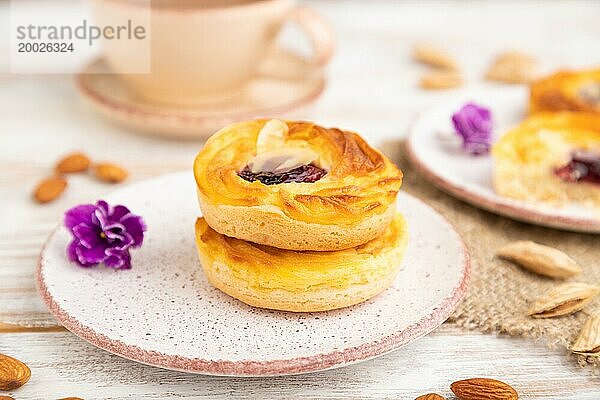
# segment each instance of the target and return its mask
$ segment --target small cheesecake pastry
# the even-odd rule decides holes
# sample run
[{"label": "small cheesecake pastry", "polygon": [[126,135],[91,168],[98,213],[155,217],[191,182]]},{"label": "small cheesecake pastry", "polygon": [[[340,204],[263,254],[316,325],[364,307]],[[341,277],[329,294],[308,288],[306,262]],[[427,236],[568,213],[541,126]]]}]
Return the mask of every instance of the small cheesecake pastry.
[{"label": "small cheesecake pastry", "polygon": [[600,68],[595,70],[575,71],[560,71],[552,75],[531,84],[530,91],[530,112],[547,111],[580,111],[600,114]]},{"label": "small cheesecake pastry", "polygon": [[368,242],[382,233],[390,223],[396,211],[396,198],[402,182],[402,172],[381,153],[372,148],[357,134],[335,128],[324,128],[309,122],[286,122],[278,120],[257,120],[233,124],[222,129],[211,137],[196,158],[194,168],[200,206],[207,223],[216,231],[225,235],[283,249],[299,250],[331,251],[349,248]]},{"label": "small cheesecake pastry", "polygon": [[496,192],[504,196],[524,200],[552,202],[556,205],[579,203],[600,209],[600,116],[588,113],[576,113],[564,111],[555,113],[538,113],[524,120],[521,124],[504,135],[494,146],[492,150],[494,161],[494,184]]},{"label": "small cheesecake pastry", "polygon": [[245,241],[220,234],[211,228],[202,217],[196,221],[196,239],[200,260],[205,274],[212,285],[231,296],[253,306],[270,309],[301,312],[325,311],[353,305],[374,297],[392,284],[399,270],[408,239],[405,219],[398,213],[379,237],[359,246],[345,250],[326,252],[284,250]]}]

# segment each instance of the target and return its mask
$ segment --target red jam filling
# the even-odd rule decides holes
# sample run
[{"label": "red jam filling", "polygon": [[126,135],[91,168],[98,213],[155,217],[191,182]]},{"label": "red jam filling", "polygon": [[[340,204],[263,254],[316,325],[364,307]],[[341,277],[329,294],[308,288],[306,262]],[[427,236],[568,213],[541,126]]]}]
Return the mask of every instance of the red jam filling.
[{"label": "red jam filling", "polygon": [[580,150],[573,153],[569,163],[555,170],[555,174],[564,181],[571,182],[586,182],[600,185],[600,153],[596,153],[591,151],[584,151]]},{"label": "red jam filling", "polygon": [[252,183],[257,180],[266,185],[272,185],[286,183],[313,183],[319,180],[328,173],[327,171],[312,164],[307,165],[303,165],[287,171],[277,173],[273,172],[267,172],[263,171],[259,172],[252,172],[249,166],[247,166],[241,171],[237,173],[241,178]]}]

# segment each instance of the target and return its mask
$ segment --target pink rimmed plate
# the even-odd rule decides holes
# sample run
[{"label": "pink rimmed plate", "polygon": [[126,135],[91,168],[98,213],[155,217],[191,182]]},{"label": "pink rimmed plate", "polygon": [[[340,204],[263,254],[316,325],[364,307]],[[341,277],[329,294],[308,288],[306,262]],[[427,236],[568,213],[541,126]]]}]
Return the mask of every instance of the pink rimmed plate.
[{"label": "pink rimmed plate", "polygon": [[233,122],[257,118],[278,116],[290,119],[304,119],[307,109],[323,92],[326,81],[323,68],[314,65],[291,52],[279,49],[271,53],[261,67],[256,76],[233,97],[193,106],[185,106],[153,102],[139,97],[125,86],[118,76],[112,73],[103,59],[95,60],[76,76],[77,87],[83,98],[93,110],[107,119],[134,132],[150,135],[176,138],[205,139],[220,128]]},{"label": "pink rimmed plate", "polygon": [[476,206],[498,214],[529,223],[567,230],[594,233],[600,233],[600,213],[596,210],[576,204],[560,207],[542,203],[533,203],[507,198],[499,195],[494,191],[492,179],[493,161],[491,156],[471,156],[462,150],[460,138],[455,134],[451,121],[451,115],[467,102],[473,102],[491,109],[494,121],[495,139],[525,118],[528,106],[528,93],[526,88],[490,88],[477,92],[462,96],[421,113],[412,126],[407,142],[407,146],[409,157],[418,170],[430,181],[444,191]]},{"label": "pink rimmed plate", "polygon": [[192,174],[183,172],[161,176],[124,187],[105,197],[107,201],[126,205],[146,219],[148,230],[144,245],[133,253],[133,270],[114,271],[101,266],[85,270],[68,262],[64,252],[70,236],[64,227],[59,226],[48,239],[42,251],[36,276],[39,292],[50,310],[67,329],[96,346],[131,360],[163,368],[204,374],[250,376],[297,374],[338,367],[375,357],[405,345],[435,329],[449,316],[465,293],[470,267],[468,254],[460,237],[446,220],[423,202],[405,193],[399,194],[399,208],[407,219],[410,237],[401,272],[392,287],[377,297],[360,305],[334,311],[317,313],[293,313],[272,311],[250,307],[210,286],[204,276],[196,254],[194,239],[194,222],[199,213],[196,201],[196,187]]}]

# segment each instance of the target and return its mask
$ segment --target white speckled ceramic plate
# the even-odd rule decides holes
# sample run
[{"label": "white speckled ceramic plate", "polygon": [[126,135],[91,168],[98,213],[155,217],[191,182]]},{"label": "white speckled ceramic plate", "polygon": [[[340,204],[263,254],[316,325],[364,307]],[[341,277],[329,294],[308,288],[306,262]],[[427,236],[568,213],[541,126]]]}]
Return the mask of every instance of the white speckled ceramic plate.
[{"label": "white speckled ceramic plate", "polygon": [[392,287],[377,297],[359,305],[330,312],[312,313],[278,312],[250,307],[210,286],[204,276],[197,257],[194,239],[194,221],[199,214],[192,173],[177,173],[162,176],[124,187],[105,197],[107,201],[126,205],[145,218],[148,228],[144,246],[133,252],[133,269],[117,271],[101,267],[83,269],[66,261],[65,250],[70,236],[62,225],[49,238],[43,249],[36,275],[39,292],[51,311],[65,327],[94,345],[129,359],[164,368],[205,374],[258,376],[302,373],[337,367],[374,357],[398,348],[430,332],[446,319],[465,293],[469,272],[469,257],[459,236],[446,220],[423,202],[404,193],[399,195],[399,208],[407,219],[411,235],[401,271]]},{"label": "white speckled ceramic plate", "polygon": [[490,108],[493,114],[495,135],[501,134],[517,124],[526,116],[528,93],[526,88],[515,88],[489,89],[463,96],[422,113],[414,123],[407,141],[408,154],[413,163],[427,179],[443,190],[474,205],[511,218],[539,225],[582,232],[600,233],[600,212],[577,205],[558,207],[540,203],[532,203],[506,198],[495,193],[492,181],[493,162],[491,156],[474,157],[462,151],[460,138],[455,134],[450,117],[465,103],[471,101]]}]

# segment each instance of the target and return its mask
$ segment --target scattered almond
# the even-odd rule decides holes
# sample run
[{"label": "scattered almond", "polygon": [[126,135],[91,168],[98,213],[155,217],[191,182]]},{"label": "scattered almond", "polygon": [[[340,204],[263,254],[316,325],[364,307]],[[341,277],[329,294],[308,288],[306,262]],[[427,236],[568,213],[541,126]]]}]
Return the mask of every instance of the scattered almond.
[{"label": "scattered almond", "polygon": [[451,391],[461,400],[514,400],[518,399],[518,394],[511,386],[503,382],[494,379],[482,378],[472,378],[455,382],[451,384]]},{"label": "scattered almond", "polygon": [[119,166],[115,164],[111,163],[99,163],[94,166],[94,173],[97,178],[102,181],[112,183],[118,183],[123,181],[127,178],[128,174],[126,170]]},{"label": "scattered almond", "polygon": [[582,272],[581,268],[575,261],[562,251],[530,241],[515,241],[501,248],[497,253],[498,256],[511,261],[534,273],[553,278],[566,278],[578,275]]},{"label": "scattered almond", "polygon": [[570,350],[575,353],[587,355],[593,355],[597,356],[600,355],[600,313],[589,317],[583,327],[579,336],[573,344]]},{"label": "scattered almond", "polygon": [[17,389],[29,381],[31,374],[29,367],[20,361],[4,354],[0,354],[0,390],[7,391]]},{"label": "scattered almond", "polygon": [[412,55],[414,60],[421,63],[438,68],[450,70],[458,70],[458,64],[452,56],[442,50],[431,45],[423,44],[414,45]]},{"label": "scattered almond", "polygon": [[487,79],[506,83],[527,83],[533,80],[535,77],[537,62],[533,57],[519,52],[506,52],[498,56],[488,70],[486,76]]},{"label": "scattered almond", "polygon": [[438,394],[433,393],[429,393],[418,397],[414,400],[446,400],[446,398]]},{"label": "scattered almond", "polygon": [[55,169],[58,173],[71,173],[82,172],[88,169],[90,163],[90,159],[85,155],[81,153],[73,153],[68,155],[63,158],[56,164]]},{"label": "scattered almond", "polygon": [[445,89],[458,87],[463,84],[463,80],[462,76],[458,73],[453,71],[433,71],[427,73],[421,77],[420,86],[425,89]]},{"label": "scattered almond", "polygon": [[39,203],[47,203],[52,201],[59,197],[65,189],[67,185],[67,181],[64,178],[57,176],[54,177],[46,178],[39,183],[34,190],[33,195],[34,199]]},{"label": "scattered almond", "polygon": [[527,314],[535,318],[548,318],[567,315],[577,312],[586,306],[600,291],[598,287],[587,284],[574,282],[576,283],[566,283],[550,291],[543,297],[535,301]]},{"label": "scattered almond", "polygon": [[4,395],[0,395],[0,400],[14,400],[14,398],[10,396]]}]

